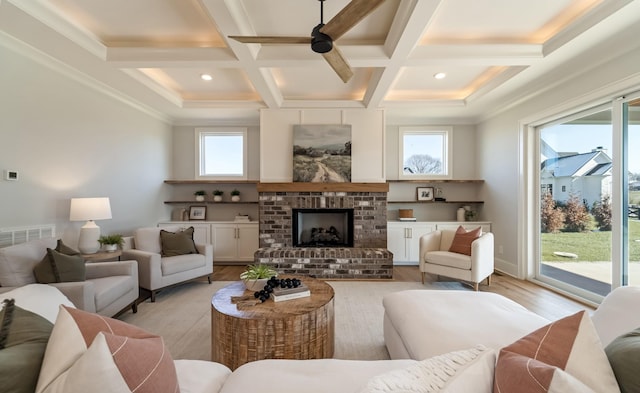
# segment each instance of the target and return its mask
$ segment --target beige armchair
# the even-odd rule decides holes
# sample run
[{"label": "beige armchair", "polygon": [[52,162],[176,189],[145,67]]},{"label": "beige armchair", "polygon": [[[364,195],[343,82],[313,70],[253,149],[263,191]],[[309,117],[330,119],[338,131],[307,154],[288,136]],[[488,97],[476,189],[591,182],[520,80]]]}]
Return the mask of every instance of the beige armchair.
[{"label": "beige armchair", "polygon": [[[135,260],[124,260],[115,262],[86,263],[86,281],[52,283],[48,284],[59,289],[77,308],[87,311],[110,317],[118,314],[130,307],[134,313],[137,311],[136,302],[139,296],[137,264]],[[55,249],[58,240],[52,238],[34,240],[0,249],[0,293],[29,284],[37,283],[32,269],[47,255],[47,248]]]},{"label": "beige armchair", "polygon": [[434,274],[440,276],[444,276],[469,282],[473,284],[473,288],[477,291],[480,282],[487,278],[487,285],[490,285],[491,275],[494,270],[494,238],[492,232],[485,233],[471,243],[471,256],[448,251],[453,241],[455,234],[455,230],[437,230],[424,235],[420,239],[420,251],[419,266],[422,277],[422,284],[425,280],[425,273]]},{"label": "beige armchair", "polygon": [[[209,244],[195,244],[196,253],[172,256],[163,256],[163,250],[160,235],[161,228],[154,227],[138,228],[134,233],[134,237],[125,238],[122,257],[128,259],[135,259],[138,263],[139,287],[150,292],[151,302],[155,302],[156,293],[165,288],[198,278],[206,276],[210,284],[213,271],[213,246]],[[170,232],[175,232],[183,229],[179,227],[161,229]]]}]

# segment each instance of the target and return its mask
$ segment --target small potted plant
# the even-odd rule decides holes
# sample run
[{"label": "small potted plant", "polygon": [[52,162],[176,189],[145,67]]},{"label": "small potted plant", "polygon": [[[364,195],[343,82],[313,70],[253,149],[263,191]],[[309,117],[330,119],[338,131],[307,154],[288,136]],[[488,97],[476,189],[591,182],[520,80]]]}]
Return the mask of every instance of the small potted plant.
[{"label": "small potted plant", "polygon": [[213,191],[214,199],[215,202],[219,202],[222,201],[222,196],[224,192],[220,190],[217,189]]},{"label": "small potted plant", "polygon": [[113,234],[109,235],[104,235],[99,237],[98,241],[106,252],[112,252],[116,251],[118,247],[122,247],[124,240],[122,234]]},{"label": "small potted plant", "polygon": [[197,201],[201,202],[205,200],[206,191],[202,190],[197,190],[199,191],[194,192],[195,197],[196,201]]},{"label": "small potted plant", "polygon": [[240,191],[236,189],[235,188],[232,192],[231,190],[231,199],[233,202],[237,202],[240,201]]},{"label": "small potted plant", "polygon": [[244,283],[246,288],[251,291],[258,291],[263,289],[269,279],[274,276],[277,276],[277,272],[269,266],[264,264],[258,264],[256,265],[248,265],[245,270],[245,271],[240,274],[240,278]]}]

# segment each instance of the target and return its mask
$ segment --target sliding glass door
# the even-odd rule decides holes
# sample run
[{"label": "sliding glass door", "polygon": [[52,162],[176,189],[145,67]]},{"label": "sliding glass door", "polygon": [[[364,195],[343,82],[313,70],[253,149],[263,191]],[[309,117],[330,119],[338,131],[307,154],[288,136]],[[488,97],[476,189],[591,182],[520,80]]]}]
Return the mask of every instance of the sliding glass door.
[{"label": "sliding glass door", "polygon": [[537,238],[535,279],[585,298],[595,300],[609,293],[611,289],[621,285],[640,285],[640,93],[632,97],[622,97],[612,102],[540,125],[535,129],[538,158],[536,168],[538,189],[535,196],[537,203]]},{"label": "sliding glass door", "polygon": [[624,260],[629,263],[622,264],[620,268],[622,276],[621,281],[622,285],[640,285],[640,99],[634,99],[622,104],[622,133],[626,154],[623,189],[624,191],[623,200],[628,209],[623,222],[625,247],[623,252]]},{"label": "sliding glass door", "polygon": [[538,128],[540,157],[539,166],[540,206],[540,255],[538,274],[540,278],[560,287],[576,287],[589,292],[605,295],[611,290],[611,256],[612,244],[610,199],[612,192],[612,111],[608,106],[579,113],[542,126]]}]

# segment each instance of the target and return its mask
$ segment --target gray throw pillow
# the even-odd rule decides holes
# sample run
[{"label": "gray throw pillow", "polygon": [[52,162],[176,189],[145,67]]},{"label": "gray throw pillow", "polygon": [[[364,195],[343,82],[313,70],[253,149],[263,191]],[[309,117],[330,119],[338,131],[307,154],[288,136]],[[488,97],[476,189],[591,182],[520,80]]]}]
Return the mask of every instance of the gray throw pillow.
[{"label": "gray throw pillow", "polygon": [[189,254],[198,254],[193,238],[194,228],[190,226],[189,228],[181,231],[173,232],[162,230],[160,232],[161,245],[162,251],[161,253],[163,257],[166,257]]},{"label": "gray throw pillow", "polygon": [[15,305],[13,299],[5,299],[3,308],[0,312],[0,362],[0,388],[3,392],[22,393],[34,393],[47,343],[53,327],[52,323],[40,316]]},{"label": "gray throw pillow", "polygon": [[608,358],[617,380],[622,393],[631,393],[640,392],[640,373],[637,371],[640,370],[640,327],[630,332],[620,336],[613,340],[605,349]]},{"label": "gray throw pillow", "polygon": [[81,255],[67,255],[51,249],[47,247],[47,255],[34,268],[34,275],[37,282],[43,284],[65,282],[74,282],[85,281],[86,277],[86,268],[84,260]]}]

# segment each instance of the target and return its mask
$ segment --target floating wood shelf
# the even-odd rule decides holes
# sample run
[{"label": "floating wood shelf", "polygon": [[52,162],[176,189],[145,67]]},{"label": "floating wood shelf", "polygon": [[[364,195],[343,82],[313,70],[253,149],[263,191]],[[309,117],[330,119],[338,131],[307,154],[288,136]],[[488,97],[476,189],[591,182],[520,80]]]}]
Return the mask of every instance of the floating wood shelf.
[{"label": "floating wood shelf", "polygon": [[431,204],[436,203],[459,204],[481,204],[485,202],[483,201],[461,201],[457,200],[437,201],[418,201],[414,200],[402,201],[394,201],[388,200],[387,203],[390,204]]},{"label": "floating wood shelf", "polygon": [[293,182],[289,183],[257,183],[257,192],[385,192],[385,193],[389,191],[388,183],[321,183],[299,182]]},{"label": "floating wood shelf", "polygon": [[484,180],[474,179],[463,180],[463,179],[458,180],[450,179],[440,179],[424,180],[420,180],[414,179],[416,180],[387,180],[388,183],[417,183],[421,184],[440,183],[484,183]]},{"label": "floating wood shelf", "polygon": [[218,202],[214,201],[208,201],[184,200],[182,201],[164,201],[165,204],[236,204],[234,205],[243,204],[258,204],[258,201],[240,201],[236,202],[230,201],[222,201]]}]

